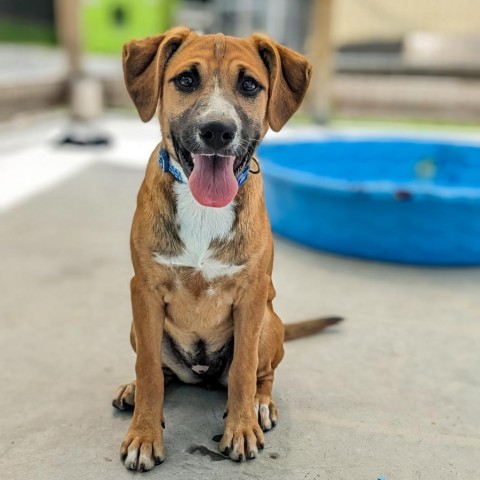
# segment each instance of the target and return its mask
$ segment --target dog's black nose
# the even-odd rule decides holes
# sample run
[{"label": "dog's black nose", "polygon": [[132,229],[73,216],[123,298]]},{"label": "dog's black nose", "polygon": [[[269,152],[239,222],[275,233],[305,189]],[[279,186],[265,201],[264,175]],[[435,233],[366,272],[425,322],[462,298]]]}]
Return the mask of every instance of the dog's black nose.
[{"label": "dog's black nose", "polygon": [[235,124],[230,122],[210,121],[200,125],[199,130],[199,136],[207,146],[217,150],[228,146],[234,138],[237,130]]}]

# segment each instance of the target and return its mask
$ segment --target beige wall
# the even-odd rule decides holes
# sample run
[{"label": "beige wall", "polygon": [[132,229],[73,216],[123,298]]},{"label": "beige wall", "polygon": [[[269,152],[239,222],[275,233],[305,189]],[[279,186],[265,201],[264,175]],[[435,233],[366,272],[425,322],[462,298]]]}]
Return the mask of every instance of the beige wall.
[{"label": "beige wall", "polygon": [[347,42],[380,39],[399,39],[407,33],[415,31],[430,31],[439,33],[480,35],[480,0],[336,0],[334,19],[334,36],[336,44],[342,44]]}]

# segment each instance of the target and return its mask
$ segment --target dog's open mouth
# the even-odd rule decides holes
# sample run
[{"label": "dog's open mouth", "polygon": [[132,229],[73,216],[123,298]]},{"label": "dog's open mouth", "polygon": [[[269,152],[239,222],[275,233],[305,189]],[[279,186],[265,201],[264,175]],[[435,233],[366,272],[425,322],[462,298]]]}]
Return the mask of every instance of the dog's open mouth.
[{"label": "dog's open mouth", "polygon": [[177,156],[188,179],[190,189],[195,199],[202,205],[212,207],[223,207],[229,204],[237,194],[238,190],[238,177],[246,168],[253,152],[254,144],[247,152],[245,156],[238,156],[213,154],[191,153],[180,145],[173,136],[173,141]]}]

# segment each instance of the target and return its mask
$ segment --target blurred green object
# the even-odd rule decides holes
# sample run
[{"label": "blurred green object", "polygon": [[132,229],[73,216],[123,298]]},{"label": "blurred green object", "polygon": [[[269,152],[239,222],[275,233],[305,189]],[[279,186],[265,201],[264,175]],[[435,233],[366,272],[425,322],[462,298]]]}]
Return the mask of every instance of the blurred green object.
[{"label": "blurred green object", "polygon": [[0,17],[0,41],[5,42],[35,43],[48,44],[52,45],[56,43],[56,39],[54,27],[46,24],[40,24],[32,21],[15,19]]},{"label": "blurred green object", "polygon": [[161,33],[170,27],[173,18],[175,9],[177,4],[177,0],[87,0],[82,3],[81,20],[85,49],[90,52],[111,53],[119,53],[124,43],[128,40],[141,38],[150,35]]}]

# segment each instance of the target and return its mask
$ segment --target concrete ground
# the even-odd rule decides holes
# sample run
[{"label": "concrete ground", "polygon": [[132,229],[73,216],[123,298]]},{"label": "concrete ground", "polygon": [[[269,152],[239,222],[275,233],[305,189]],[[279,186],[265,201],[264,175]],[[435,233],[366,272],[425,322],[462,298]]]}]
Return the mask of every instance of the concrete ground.
[{"label": "concrete ground", "polygon": [[[167,462],[144,476],[148,478],[223,479],[249,478],[363,480],[442,480],[479,478],[480,464],[480,269],[431,269],[382,264],[319,253],[277,238],[274,279],[277,290],[276,308],[286,323],[323,314],[341,314],[348,320],[324,334],[286,344],[286,356],[279,369],[274,390],[280,413],[279,425],[266,436],[266,447],[257,460],[238,464],[219,456],[214,436],[221,433],[225,392],[174,384],[167,392],[165,411]],[[24,132],[0,132],[0,189],[14,196],[0,196],[0,412],[0,477],[6,480],[121,479],[135,476],[119,462],[118,451],[132,414],[115,412],[110,403],[116,385],[134,378],[134,356],[129,344],[130,309],[128,284],[132,273],[128,243],[129,229],[142,172],[140,167],[156,140],[156,126],[139,127],[136,120],[109,123],[112,130],[125,131],[110,150],[84,153],[57,149],[38,140],[59,133],[43,125]],[[138,162],[112,162],[133,155]],[[26,195],[15,197],[17,182]],[[34,170],[38,163],[51,172]],[[127,146],[128,137],[139,142]]]}]

